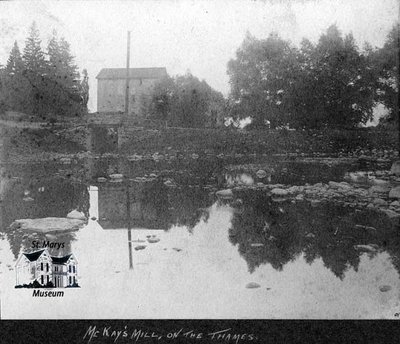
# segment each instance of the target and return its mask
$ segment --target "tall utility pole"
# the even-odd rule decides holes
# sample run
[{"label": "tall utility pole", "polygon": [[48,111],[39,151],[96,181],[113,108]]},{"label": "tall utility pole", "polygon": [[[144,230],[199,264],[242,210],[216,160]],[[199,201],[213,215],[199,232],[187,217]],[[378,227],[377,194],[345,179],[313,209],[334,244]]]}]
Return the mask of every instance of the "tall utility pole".
[{"label": "tall utility pole", "polygon": [[127,51],[126,70],[126,81],[125,100],[125,114],[126,118],[128,117],[129,113],[129,82],[130,54],[130,31],[128,31],[127,34]]}]

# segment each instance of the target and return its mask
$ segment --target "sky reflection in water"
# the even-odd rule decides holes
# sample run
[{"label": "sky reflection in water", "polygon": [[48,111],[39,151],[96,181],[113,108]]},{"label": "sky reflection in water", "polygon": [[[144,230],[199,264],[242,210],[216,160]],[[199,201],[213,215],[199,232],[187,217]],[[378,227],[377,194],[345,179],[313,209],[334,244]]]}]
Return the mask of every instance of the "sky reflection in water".
[{"label": "sky reflection in water", "polygon": [[[328,204],[311,207],[308,203],[274,202],[258,191],[242,192],[240,201],[220,202],[215,198],[213,189],[206,185],[198,186],[167,187],[161,179],[143,182],[117,183],[98,183],[94,186],[67,178],[55,177],[44,180],[39,178],[10,179],[11,187],[5,188],[3,194],[0,251],[2,318],[382,318],[392,318],[399,309],[399,261],[400,243],[396,225],[372,212],[357,211]],[[15,279],[14,263],[20,252],[29,250],[32,240],[62,241],[66,243],[63,254],[73,251],[79,261],[80,289],[66,291],[64,298],[56,299],[33,298],[31,290],[14,289]],[[8,229],[9,224],[17,218],[56,216],[64,216],[75,208],[90,217],[97,217],[79,231],[51,236],[40,234],[29,235]],[[362,253],[353,248],[360,244],[374,244],[378,249],[373,253]],[[131,263],[129,257],[128,228],[131,229]],[[260,288],[246,289],[248,282],[258,283]],[[158,237],[160,242],[148,243],[148,235]],[[377,229],[355,229],[356,224],[373,227]],[[390,285],[391,291],[380,292],[381,285]],[[27,189],[34,201],[23,200]],[[141,244],[147,247],[141,250],[134,249]]]}]

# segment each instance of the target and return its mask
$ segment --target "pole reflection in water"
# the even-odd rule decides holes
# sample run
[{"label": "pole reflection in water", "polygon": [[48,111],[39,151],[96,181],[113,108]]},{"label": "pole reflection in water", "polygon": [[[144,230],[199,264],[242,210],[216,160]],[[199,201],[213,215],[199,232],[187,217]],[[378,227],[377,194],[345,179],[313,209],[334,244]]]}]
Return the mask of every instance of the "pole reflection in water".
[{"label": "pole reflection in water", "polygon": [[126,184],[127,210],[127,224],[128,240],[129,260],[129,269],[133,269],[132,249],[131,234],[131,226],[130,205],[129,186],[129,180]]}]

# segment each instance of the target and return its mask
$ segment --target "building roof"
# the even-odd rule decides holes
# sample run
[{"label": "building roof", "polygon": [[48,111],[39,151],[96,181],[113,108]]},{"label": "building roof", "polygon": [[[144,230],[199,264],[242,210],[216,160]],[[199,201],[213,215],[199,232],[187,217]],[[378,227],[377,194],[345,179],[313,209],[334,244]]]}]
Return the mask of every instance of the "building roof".
[{"label": "building roof", "polygon": [[56,264],[63,264],[67,263],[68,259],[70,258],[72,254],[67,255],[62,257],[57,257],[51,256],[52,262]]},{"label": "building roof", "polygon": [[42,250],[38,251],[30,253],[24,253],[24,254],[31,262],[36,261],[45,250]]},{"label": "building roof", "polygon": [[[156,68],[155,67],[151,68],[129,68],[129,79],[160,79],[168,75],[165,67]],[[126,68],[103,68],[99,73],[96,78],[99,79],[126,79]]]},{"label": "building roof", "polygon": [[[28,259],[31,262],[33,262],[37,260],[46,249],[44,249],[42,250],[37,251],[30,253],[23,253]],[[58,264],[63,264],[67,263],[67,262],[72,255],[73,254],[68,254],[68,255],[61,257],[57,257],[51,256],[51,259],[53,263]]]}]

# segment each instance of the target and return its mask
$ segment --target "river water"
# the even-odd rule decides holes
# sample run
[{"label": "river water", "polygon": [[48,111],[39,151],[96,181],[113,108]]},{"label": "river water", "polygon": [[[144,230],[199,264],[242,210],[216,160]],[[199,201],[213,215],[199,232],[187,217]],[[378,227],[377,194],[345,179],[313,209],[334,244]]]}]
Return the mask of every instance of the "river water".
[{"label": "river water", "polygon": [[[359,209],[327,203],[313,205],[307,202],[276,202],[254,187],[241,192],[240,199],[220,200],[214,195],[217,190],[239,184],[254,185],[258,182],[298,185],[331,181],[342,181],[346,171],[367,168],[353,163],[335,163],[331,161],[297,161],[266,158],[233,161],[196,158],[189,161],[130,161],[126,159],[93,159],[67,161],[63,164],[52,162],[37,164],[2,164],[1,169],[0,275],[1,281],[1,317],[21,319],[92,318],[260,318],[393,318],[400,309],[400,244],[398,226],[384,216],[367,209]],[[73,253],[78,261],[78,279],[80,288],[66,288],[63,297],[55,298],[32,297],[32,289],[16,289],[15,263],[20,254],[33,251],[32,241],[64,242],[64,248],[50,248],[51,255],[58,256]],[[46,234],[13,229],[9,226],[17,219],[53,217],[65,217],[72,209],[81,212],[88,218],[87,224],[77,231]],[[376,250],[366,252],[355,249],[356,245],[372,245]],[[268,173],[260,179],[255,175],[259,165]],[[110,180],[108,175],[122,173],[124,179]]]}]

